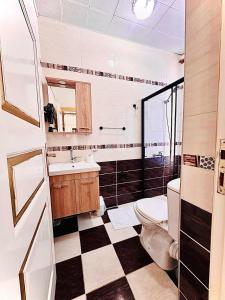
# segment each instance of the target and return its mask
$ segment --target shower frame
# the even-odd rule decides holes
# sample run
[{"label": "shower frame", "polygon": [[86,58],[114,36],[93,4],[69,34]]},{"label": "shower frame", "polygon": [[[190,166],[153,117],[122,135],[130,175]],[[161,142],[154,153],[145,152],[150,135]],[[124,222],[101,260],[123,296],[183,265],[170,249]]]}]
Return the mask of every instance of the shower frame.
[{"label": "shower frame", "polygon": [[[177,93],[178,85],[182,84],[184,81],[184,77],[181,78],[168,85],[157,91],[146,97],[141,100],[141,150],[142,170],[142,195],[144,198],[145,186],[145,181],[144,183],[145,178],[144,174],[145,166],[145,157],[146,159],[145,152],[145,103],[151,99],[165,92],[170,90],[171,92],[171,112],[173,109],[173,105],[175,105],[174,111],[175,117],[175,123],[174,125],[175,131],[173,136],[171,131],[170,144],[170,157],[172,157],[172,149],[173,151],[173,158],[175,162],[176,150],[175,152],[176,140],[176,124],[177,104]],[[171,129],[172,127],[172,116],[171,118]],[[173,144],[173,149],[172,146],[172,142]]]}]

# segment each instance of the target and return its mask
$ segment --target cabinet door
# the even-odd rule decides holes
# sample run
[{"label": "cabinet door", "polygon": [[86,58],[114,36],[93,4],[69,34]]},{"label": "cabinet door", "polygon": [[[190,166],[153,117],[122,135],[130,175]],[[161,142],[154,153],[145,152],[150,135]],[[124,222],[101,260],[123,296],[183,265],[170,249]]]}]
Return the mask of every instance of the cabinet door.
[{"label": "cabinet door", "polygon": [[51,194],[52,206],[53,218],[55,219],[73,215],[76,213],[76,188],[75,181],[73,180],[69,180],[67,181],[63,181],[60,183],[52,183],[51,186]]},{"label": "cabinet door", "polygon": [[77,82],[76,85],[76,97],[77,117],[77,132],[80,133],[92,133],[92,113],[91,92],[91,84],[89,83]]},{"label": "cabinet door", "polygon": [[77,208],[79,212],[86,212],[95,210],[99,208],[99,177],[95,177],[91,178],[81,178],[80,180],[76,180],[77,192],[77,197],[76,195],[77,201]]}]

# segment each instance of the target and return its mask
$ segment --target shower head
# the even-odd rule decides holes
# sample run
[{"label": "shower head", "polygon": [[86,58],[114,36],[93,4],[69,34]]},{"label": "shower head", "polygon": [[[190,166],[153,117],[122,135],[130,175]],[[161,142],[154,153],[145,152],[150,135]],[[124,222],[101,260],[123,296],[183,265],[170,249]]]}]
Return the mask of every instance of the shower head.
[{"label": "shower head", "polygon": [[173,93],[176,92],[177,88],[178,87],[174,87],[173,89],[172,87],[172,91],[169,97],[167,97],[169,98],[163,101],[164,104],[168,104],[170,101]]},{"label": "shower head", "polygon": [[170,102],[170,98],[168,98],[168,99],[163,101],[164,104],[168,104]]}]

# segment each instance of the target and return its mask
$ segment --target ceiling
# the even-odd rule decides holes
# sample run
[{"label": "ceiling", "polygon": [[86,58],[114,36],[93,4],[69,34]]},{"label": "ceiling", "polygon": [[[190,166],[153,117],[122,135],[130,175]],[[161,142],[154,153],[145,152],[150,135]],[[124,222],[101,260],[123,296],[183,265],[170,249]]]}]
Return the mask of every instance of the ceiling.
[{"label": "ceiling", "polygon": [[181,54],[184,52],[184,22],[185,0],[157,0],[153,13],[148,19],[141,21],[136,18],[132,11],[132,0],[36,0],[39,15],[55,19],[59,21],[89,29],[106,34],[129,40],[168,51]]}]

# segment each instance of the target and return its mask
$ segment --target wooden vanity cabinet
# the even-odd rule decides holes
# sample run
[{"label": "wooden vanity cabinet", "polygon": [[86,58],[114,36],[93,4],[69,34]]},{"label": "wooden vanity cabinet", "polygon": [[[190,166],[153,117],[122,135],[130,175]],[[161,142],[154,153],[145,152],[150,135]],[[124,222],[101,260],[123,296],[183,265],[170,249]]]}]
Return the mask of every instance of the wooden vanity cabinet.
[{"label": "wooden vanity cabinet", "polygon": [[77,211],[82,212],[96,210],[99,206],[99,177],[91,177],[89,178],[82,178],[78,181],[76,181],[76,189],[78,201],[77,202]]},{"label": "wooden vanity cabinet", "polygon": [[77,129],[77,133],[81,133],[88,134],[92,133],[92,112],[91,91],[91,85],[90,83],[80,82],[76,82],[76,97],[77,117],[76,123]]},{"label": "wooden vanity cabinet", "polygon": [[77,210],[76,203],[76,196],[75,198],[76,192],[76,185],[75,185],[73,180],[64,180],[64,181],[56,183],[52,183],[50,191],[51,189],[52,208],[53,218],[55,219],[65,217],[71,215],[73,215],[75,210]]},{"label": "wooden vanity cabinet", "polygon": [[85,212],[93,211],[99,209],[99,176],[98,172],[88,172],[86,173],[74,174],[54,176],[50,176],[50,181],[51,199],[52,207],[53,219],[63,218],[64,217]]}]

